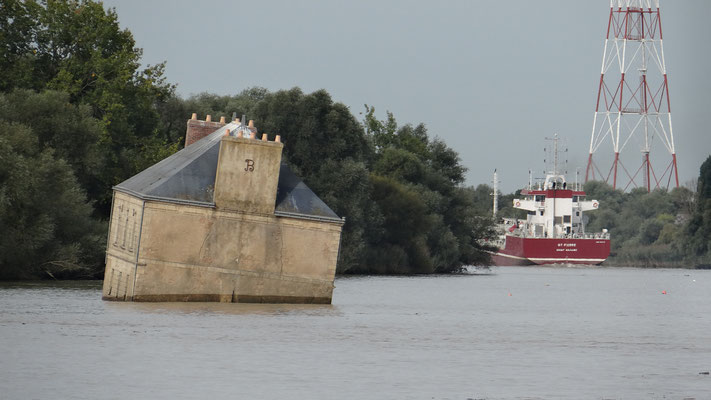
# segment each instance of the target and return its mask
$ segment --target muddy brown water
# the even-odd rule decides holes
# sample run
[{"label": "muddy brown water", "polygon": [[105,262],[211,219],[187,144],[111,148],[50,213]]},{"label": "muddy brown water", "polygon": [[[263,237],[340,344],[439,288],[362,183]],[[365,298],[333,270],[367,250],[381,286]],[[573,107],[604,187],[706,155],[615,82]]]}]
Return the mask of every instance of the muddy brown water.
[{"label": "muddy brown water", "polygon": [[0,283],[0,399],[498,399],[711,399],[711,350],[711,271],[544,267],[510,268],[468,275],[399,277],[338,277],[332,305],[268,305],[200,303],[121,303],[101,301],[100,282]]}]

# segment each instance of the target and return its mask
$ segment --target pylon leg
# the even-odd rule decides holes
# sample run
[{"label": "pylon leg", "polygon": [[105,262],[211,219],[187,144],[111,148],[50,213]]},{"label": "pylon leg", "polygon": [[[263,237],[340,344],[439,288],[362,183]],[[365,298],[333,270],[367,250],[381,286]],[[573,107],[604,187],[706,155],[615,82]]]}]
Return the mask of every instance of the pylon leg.
[{"label": "pylon leg", "polygon": [[645,182],[648,193],[651,191],[650,178],[650,168],[649,153],[644,153],[644,158],[645,178]]},{"label": "pylon leg", "polygon": [[617,174],[619,157],[619,152],[615,152],[615,157],[613,165],[614,172],[613,173],[613,189],[616,189],[617,178]]},{"label": "pylon leg", "polygon": [[[585,183],[587,183],[589,179],[589,175],[592,168],[592,153],[590,153],[587,165],[585,179]],[[593,171],[593,180],[594,178],[594,169]]]},{"label": "pylon leg", "polygon": [[678,189],[679,185],[678,172],[677,166],[677,162],[676,155],[675,153],[672,153],[672,158],[673,166],[675,177],[676,186]]}]

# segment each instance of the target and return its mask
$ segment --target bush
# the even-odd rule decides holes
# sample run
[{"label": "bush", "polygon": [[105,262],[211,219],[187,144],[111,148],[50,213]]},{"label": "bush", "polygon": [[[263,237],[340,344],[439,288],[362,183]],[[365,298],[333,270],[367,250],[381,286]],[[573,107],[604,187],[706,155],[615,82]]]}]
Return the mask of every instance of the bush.
[{"label": "bush", "polygon": [[29,127],[0,120],[0,130],[3,134],[0,138],[0,232],[0,279],[23,279],[43,277],[70,278],[95,276],[99,274],[105,238],[106,225],[91,219],[92,209],[72,172],[71,168],[64,160],[55,158],[53,149],[40,150],[37,138]]}]

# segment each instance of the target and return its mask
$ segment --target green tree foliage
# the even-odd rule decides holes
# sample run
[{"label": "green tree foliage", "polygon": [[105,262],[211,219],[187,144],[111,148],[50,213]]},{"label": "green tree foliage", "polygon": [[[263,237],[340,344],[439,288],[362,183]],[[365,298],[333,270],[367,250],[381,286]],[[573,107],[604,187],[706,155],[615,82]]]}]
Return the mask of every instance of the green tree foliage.
[{"label": "green tree foliage", "polygon": [[253,107],[261,100],[265,98],[268,93],[266,89],[259,87],[252,87],[244,90],[236,95],[227,95],[223,96],[207,93],[202,93],[183,99],[174,95],[170,96],[166,101],[158,104],[158,111],[160,115],[159,133],[162,138],[169,143],[178,143],[181,149],[184,145],[186,120],[195,112],[200,119],[204,119],[207,115],[211,115],[215,121],[224,116],[229,121],[235,113],[238,119],[245,115],[253,119]]},{"label": "green tree foliage", "polygon": [[379,273],[417,273],[432,272],[432,266],[429,259],[426,244],[426,230],[428,219],[426,213],[426,206],[417,193],[392,179],[375,175],[371,177],[372,190],[371,197],[383,215],[383,228],[380,235],[370,237],[370,255],[367,265]]},{"label": "green tree foliage", "polygon": [[696,202],[696,207],[685,229],[682,242],[679,247],[690,256],[693,256],[699,264],[711,265],[711,156],[709,156],[701,166],[698,180]]},{"label": "green tree foliage", "polygon": [[[514,199],[521,198],[519,189],[515,193],[503,194],[499,191],[497,215],[497,218],[516,218],[525,220],[527,216],[527,212],[513,207]],[[484,215],[491,216],[493,205],[493,188],[486,184],[480,184],[471,190],[474,201],[474,207],[480,215]]]},{"label": "green tree foliage", "polygon": [[280,91],[267,95],[257,103],[253,110],[254,119],[259,122],[260,132],[281,135],[285,144],[284,155],[303,177],[308,178],[316,174],[323,166],[323,161],[328,159],[345,160],[367,160],[370,148],[363,133],[362,127],[344,104],[333,102],[329,94],[324,89],[305,95],[298,87],[287,91]]},{"label": "green tree foliage", "polygon": [[421,182],[425,174],[425,166],[421,159],[417,155],[402,148],[389,147],[382,150],[373,166],[373,172],[380,175],[389,177],[397,181],[413,183]]},{"label": "green tree foliage", "polygon": [[91,108],[92,116],[101,121],[103,131],[101,147],[106,159],[100,178],[101,189],[87,188],[92,200],[96,200],[106,217],[110,201],[110,187],[152,164],[170,152],[168,141],[155,134],[159,127],[158,108],[173,94],[173,87],[163,81],[164,65],[160,64],[140,69],[141,49],[137,48],[130,31],[120,29],[114,10],[105,10],[102,3],[89,0],[24,0],[6,0],[0,6],[0,25],[3,31],[0,40],[0,91],[7,92],[15,88],[22,88],[40,91],[47,89],[57,90],[68,94],[71,104],[85,104]]},{"label": "green tree foliage", "polygon": [[[253,107],[248,100],[243,102],[262,132],[281,135],[285,144],[284,157],[312,189],[332,207],[336,213],[346,218],[343,234],[338,272],[359,273],[425,273],[454,271],[467,264],[489,262],[484,248],[478,244],[480,239],[490,234],[490,220],[476,212],[470,191],[460,186],[464,179],[465,168],[461,166],[458,154],[437,138],[430,140],[426,127],[422,124],[398,126],[392,113],[387,113],[387,120],[381,122],[375,118],[373,108],[366,106],[366,119],[360,124],[343,104],[333,102],[329,94],[322,90],[310,94],[294,89],[252,96]],[[193,99],[211,105],[209,110],[230,113],[225,98],[201,95]]]},{"label": "green tree foliage", "polygon": [[[594,198],[600,200],[601,210],[586,214],[589,218],[587,231],[598,231],[605,228],[611,232],[611,264],[642,266],[691,266],[708,260],[710,232],[704,230],[711,219],[705,219],[703,215],[705,211],[699,209],[698,204],[703,203],[700,191],[696,196],[686,187],[675,188],[670,191],[657,189],[649,193],[643,188],[634,189],[628,193],[613,189],[603,182],[589,182],[584,186],[589,199]],[[702,165],[700,185],[704,175],[704,165]],[[707,168],[711,168],[709,161]]]},{"label": "green tree foliage", "polygon": [[372,235],[372,226],[378,226],[383,218],[369,196],[370,190],[369,172],[366,164],[362,161],[347,158],[342,160],[332,159],[325,160],[318,172],[307,179],[309,185],[329,207],[333,209],[338,215],[346,218],[346,222],[342,233],[340,254],[338,266],[338,272],[351,270],[362,264],[367,250],[366,237]]},{"label": "green tree foliage", "polygon": [[94,276],[101,259],[106,226],[91,218],[92,208],[73,175],[72,169],[64,160],[56,158],[53,150],[49,148],[42,149],[36,136],[28,126],[0,120],[0,220],[0,279],[18,279],[49,275],[57,278]]},{"label": "green tree foliage", "polygon": [[53,91],[45,91],[39,94],[30,90],[17,89],[7,94],[0,93],[0,120],[24,124],[32,129],[41,150],[49,148],[53,149],[55,157],[60,158],[68,163],[81,186],[91,197],[95,199],[106,196],[101,182],[101,173],[106,164],[100,145],[103,131],[100,122],[92,117],[90,107],[86,105],[76,106],[70,103],[68,93]]},{"label": "green tree foliage", "polygon": [[[410,272],[423,273],[456,271],[464,265],[488,263],[489,259],[481,240],[493,236],[489,214],[477,209],[475,201],[476,189],[461,187],[466,169],[461,165],[458,154],[436,138],[431,140],[424,125],[405,125],[399,128],[392,113],[387,113],[387,119],[383,121],[376,120],[374,108],[366,106],[364,127],[374,146],[371,181],[372,185],[372,196],[384,218],[382,225],[374,231],[380,233],[370,237],[369,265],[373,265],[389,256],[387,263],[391,268],[383,271],[390,273],[400,273],[404,269]],[[409,203],[409,207],[397,212],[404,202]],[[417,231],[411,231],[411,222],[417,225]],[[377,270],[382,272],[385,265],[378,265]]]},{"label": "green tree foliage", "polygon": [[[0,169],[3,231],[2,278],[85,273],[101,270],[102,235],[96,236],[97,221],[107,218],[113,186],[183,147],[186,121],[192,114],[232,117],[232,113],[254,119],[262,133],[279,134],[285,144],[284,157],[317,194],[345,219],[338,272],[424,273],[453,271],[466,264],[488,262],[480,240],[490,234],[491,221],[476,210],[473,189],[462,187],[465,171],[456,152],[439,139],[430,137],[424,124],[398,126],[391,112],[383,122],[374,117],[375,109],[366,106],[366,118],[361,124],[344,104],[334,102],[324,89],[306,95],[299,88],[271,93],[255,86],[230,97],[204,93],[185,99],[175,96],[174,87],[164,81],[164,64],[140,68],[141,52],[129,31],[120,29],[115,12],[92,0],[6,0],[0,3],[0,117],[4,131]],[[95,221],[87,218],[92,203]]]},{"label": "green tree foliage", "polygon": [[7,91],[16,87],[32,88],[36,85],[44,85],[47,81],[35,76],[33,72],[35,68],[38,43],[36,39],[39,24],[38,17],[41,11],[41,7],[37,2],[17,0],[4,0],[0,5],[0,91]]}]

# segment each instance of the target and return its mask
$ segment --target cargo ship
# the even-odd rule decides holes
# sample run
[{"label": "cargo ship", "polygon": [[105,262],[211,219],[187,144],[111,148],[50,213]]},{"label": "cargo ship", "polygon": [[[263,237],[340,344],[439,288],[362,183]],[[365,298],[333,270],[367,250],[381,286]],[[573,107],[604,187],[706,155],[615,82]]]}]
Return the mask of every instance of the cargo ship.
[{"label": "cargo ship", "polygon": [[[578,184],[568,185],[563,174],[557,172],[557,137],[555,137],[555,162],[553,170],[545,175],[545,180],[534,186],[529,176],[529,185],[520,192],[521,198],[513,199],[513,207],[527,212],[526,221],[512,218],[501,218],[497,227],[497,236],[493,245],[499,249],[490,253],[493,263],[498,266],[508,266],[554,264],[578,264],[599,265],[608,258],[610,251],[610,235],[606,229],[592,233],[586,232],[584,213],[599,209],[600,201],[587,199],[586,194]],[[495,174],[494,183],[494,211],[497,207],[497,182]]]}]

